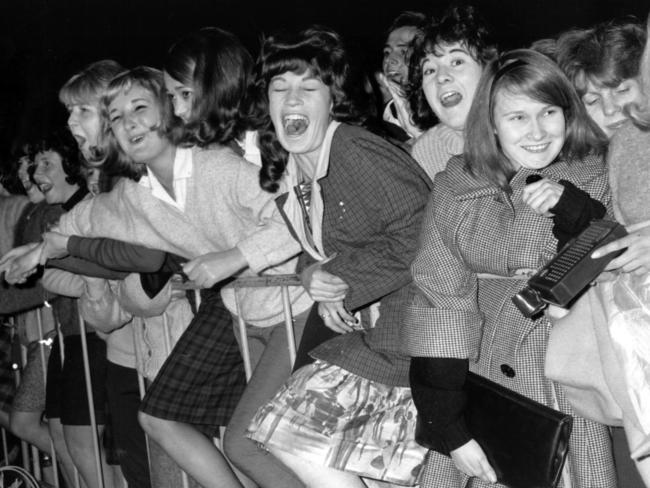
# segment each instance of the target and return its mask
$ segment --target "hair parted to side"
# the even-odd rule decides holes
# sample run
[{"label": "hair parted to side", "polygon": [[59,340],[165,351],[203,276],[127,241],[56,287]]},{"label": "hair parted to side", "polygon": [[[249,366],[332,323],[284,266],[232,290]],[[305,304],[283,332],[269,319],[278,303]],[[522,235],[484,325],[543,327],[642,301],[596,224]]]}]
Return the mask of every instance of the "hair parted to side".
[{"label": "hair parted to side", "polygon": [[639,71],[639,64],[646,39],[646,33],[642,26],[636,22],[614,20],[599,24],[589,29],[574,29],[561,34],[557,39],[555,45],[555,60],[573,84],[581,97],[586,91],[588,83],[614,88],[627,79],[637,78]]},{"label": "hair parted to side", "polygon": [[526,49],[521,49],[508,52],[502,55],[487,66],[480,81],[468,116],[465,134],[465,149],[464,154],[466,169],[473,175],[487,178],[490,182],[506,191],[510,191],[509,181],[516,171],[501,150],[495,129],[494,116],[495,102],[497,94],[504,90],[514,94],[522,94],[542,103],[560,107],[563,111],[566,129],[566,137],[560,156],[570,162],[574,159],[579,159],[591,154],[604,154],[609,140],[588,115],[573,86],[554,61],[537,51]]},{"label": "hair parted to side", "polygon": [[[59,90],[59,100],[64,106],[69,107],[73,105],[89,105],[96,106],[101,113],[101,101],[110,81],[125,69],[114,60],[106,59],[91,63],[79,72],[72,76]],[[104,118],[101,118],[102,126],[97,144],[90,147],[90,159],[86,162],[90,165],[98,166],[103,164],[108,156],[108,150],[106,136],[108,130]]]},{"label": "hair parted to side", "polygon": [[265,121],[259,140],[264,163],[260,172],[260,184],[266,191],[275,192],[286,167],[287,154],[278,141],[268,111],[268,86],[273,77],[288,72],[300,74],[307,72],[321,80],[330,90],[332,101],[331,115],[334,120],[355,124],[362,123],[362,114],[358,107],[355,95],[360,88],[353,85],[349,58],[342,39],[339,34],[325,27],[314,26],[295,34],[279,34],[266,38],[263,42],[256,69],[257,79],[257,88],[264,106]]},{"label": "hair parted to side", "polygon": [[82,187],[86,187],[86,181],[84,177],[82,160],[76,142],[68,130],[59,129],[51,132],[44,136],[34,141],[29,147],[29,159],[33,162],[37,154],[49,151],[53,151],[60,155],[62,162],[62,167],[66,176],[65,181],[71,185],[76,184]]},{"label": "hair parted to side", "polygon": [[477,10],[471,5],[449,7],[438,22],[432,20],[413,41],[412,54],[410,60],[407,94],[412,113],[413,120],[420,129],[425,130],[436,124],[438,120],[428,103],[422,89],[422,65],[428,55],[435,55],[440,52],[440,46],[457,43],[467,48],[471,56],[480,64],[484,66],[496,57],[498,51],[496,45],[491,38],[487,24]]},{"label": "hair parted to side", "polygon": [[214,27],[207,27],[186,36],[171,47],[164,62],[164,71],[173,78],[194,90],[194,98],[190,119],[186,125],[177,120],[171,133],[172,139],[176,144],[188,144],[206,146],[213,143],[226,144],[243,137],[245,130],[256,130],[261,120],[260,109],[255,96],[254,83],[254,62],[252,57],[237,37],[227,31]]},{"label": "hair parted to side", "polygon": [[[154,100],[158,105],[161,117],[159,123],[149,129],[157,131],[161,137],[169,138],[169,132],[172,119],[172,112],[171,103],[168,98],[165,90],[162,71],[148,66],[140,66],[130,70],[124,71],[111,80],[102,99],[103,109],[103,117],[109,122],[108,108],[118,95],[126,93],[134,86],[139,86],[152,94]],[[111,132],[108,139],[110,151],[116,155],[114,165],[111,169],[110,175],[118,174],[127,175],[136,179],[145,171],[142,166],[135,163],[124,154]]]},{"label": "hair parted to side", "polygon": [[387,37],[394,31],[403,27],[413,27],[419,30],[423,29],[427,25],[428,19],[424,13],[416,11],[409,11],[402,11],[391,23],[385,33],[385,37]]}]

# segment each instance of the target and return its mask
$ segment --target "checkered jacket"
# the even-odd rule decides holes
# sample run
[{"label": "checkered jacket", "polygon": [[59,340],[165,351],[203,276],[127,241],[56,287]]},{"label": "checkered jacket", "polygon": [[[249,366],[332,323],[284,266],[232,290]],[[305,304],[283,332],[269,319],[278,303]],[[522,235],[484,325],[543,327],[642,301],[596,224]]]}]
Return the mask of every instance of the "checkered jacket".
[{"label": "checkered jacket", "polygon": [[[511,180],[512,193],[505,192],[483,179],[474,178],[464,170],[462,157],[453,157],[445,170],[436,177],[432,197],[424,218],[420,247],[412,266],[414,280],[419,292],[407,310],[402,338],[404,348],[411,356],[471,358],[471,369],[480,374],[551,407],[557,404],[562,411],[572,413],[560,387],[544,377],[544,358],[551,325],[545,317],[532,320],[524,318],[511,301],[511,297],[523,287],[525,281],[478,277],[480,273],[510,277],[519,269],[537,269],[555,254],[557,242],[552,233],[552,219],[536,215],[521,199],[527,175],[537,172],[556,181],[563,179],[570,181],[597,199],[609,204],[609,191],[603,159],[592,157],[573,162],[559,161],[539,171],[520,169]],[[583,419],[576,419],[570,446],[570,463],[574,487],[614,487],[615,481],[607,428]],[[427,470],[426,482],[422,486],[459,486],[449,471],[453,466],[441,464]],[[439,457],[431,456],[431,462],[441,461]]]},{"label": "checkered jacket", "polygon": [[424,172],[406,152],[375,135],[359,127],[342,124],[336,131],[332,140],[328,174],[319,181],[322,190],[324,209],[322,229],[324,250],[328,256],[336,252],[336,257],[322,266],[325,270],[343,279],[350,287],[344,303],[349,311],[362,311],[380,300],[380,316],[374,329],[346,334],[328,341],[313,352],[313,356],[327,361],[368,379],[392,385],[408,386],[408,358],[399,352],[399,329],[402,323],[403,308],[413,294],[412,281],[409,268],[415,252],[421,219],[430,191],[430,181]]}]

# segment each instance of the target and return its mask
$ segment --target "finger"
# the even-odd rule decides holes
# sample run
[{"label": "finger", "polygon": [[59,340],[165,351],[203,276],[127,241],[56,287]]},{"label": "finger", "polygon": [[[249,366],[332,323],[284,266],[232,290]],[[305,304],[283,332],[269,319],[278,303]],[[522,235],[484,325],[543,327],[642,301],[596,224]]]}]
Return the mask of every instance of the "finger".
[{"label": "finger", "polygon": [[496,473],[488,461],[486,457],[482,457],[479,462],[480,464],[480,469],[482,474],[480,477],[485,481],[491,483],[496,483],[497,479]]},{"label": "finger", "polygon": [[353,322],[356,323],[356,318],[347,311],[344,306],[340,305],[339,304],[336,311],[341,318],[345,321]]},{"label": "finger", "polygon": [[632,233],[640,230],[650,226],[650,220],[645,221],[625,227],[628,233]]},{"label": "finger", "polygon": [[628,247],[632,244],[634,236],[627,236],[613,242],[599,248],[591,254],[592,259],[597,259],[611,253]]}]

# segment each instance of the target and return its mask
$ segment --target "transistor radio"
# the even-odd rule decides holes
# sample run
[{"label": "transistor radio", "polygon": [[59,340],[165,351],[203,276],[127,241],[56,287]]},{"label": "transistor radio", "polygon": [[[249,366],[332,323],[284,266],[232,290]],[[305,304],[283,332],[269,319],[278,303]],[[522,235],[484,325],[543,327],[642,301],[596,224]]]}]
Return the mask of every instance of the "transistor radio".
[{"label": "transistor radio", "polygon": [[564,246],[556,256],[529,279],[525,288],[511,298],[514,303],[524,316],[531,317],[539,313],[549,304],[565,307],[573,301],[604,269],[610,261],[622,253],[624,249],[608,254],[597,259],[591,257],[592,252],[603,246],[628,234],[625,228],[616,222],[603,220],[596,220],[586,229]]}]

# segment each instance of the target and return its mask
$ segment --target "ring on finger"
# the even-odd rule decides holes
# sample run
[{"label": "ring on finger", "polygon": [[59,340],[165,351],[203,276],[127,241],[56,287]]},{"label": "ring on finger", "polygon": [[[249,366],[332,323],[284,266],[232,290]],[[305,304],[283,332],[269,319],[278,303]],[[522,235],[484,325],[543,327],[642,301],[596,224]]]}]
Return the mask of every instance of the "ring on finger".
[{"label": "ring on finger", "polygon": [[319,315],[324,319],[331,316],[331,314],[326,312],[325,312]]}]

